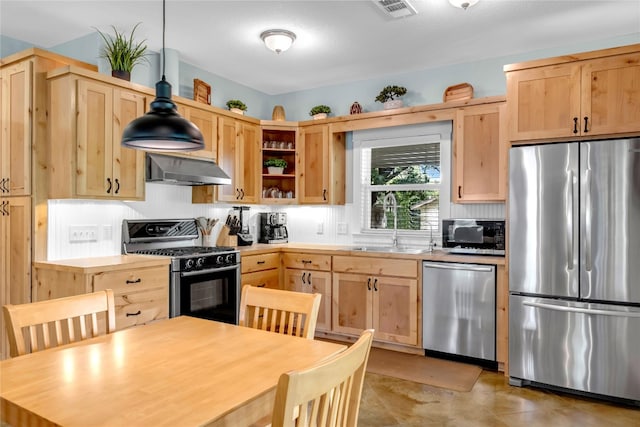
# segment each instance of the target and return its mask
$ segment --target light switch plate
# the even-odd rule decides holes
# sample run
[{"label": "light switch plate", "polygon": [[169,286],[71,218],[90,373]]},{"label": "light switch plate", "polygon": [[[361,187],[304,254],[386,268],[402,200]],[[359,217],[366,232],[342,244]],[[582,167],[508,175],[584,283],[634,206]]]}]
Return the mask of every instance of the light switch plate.
[{"label": "light switch plate", "polygon": [[89,242],[98,240],[98,225],[73,225],[69,227],[69,241],[73,243],[74,242]]},{"label": "light switch plate", "polygon": [[318,222],[317,225],[317,234],[323,234],[324,230],[324,223],[322,222]]},{"label": "light switch plate", "polygon": [[347,223],[341,222],[337,224],[337,233],[342,235],[346,235],[348,232],[348,228]]}]

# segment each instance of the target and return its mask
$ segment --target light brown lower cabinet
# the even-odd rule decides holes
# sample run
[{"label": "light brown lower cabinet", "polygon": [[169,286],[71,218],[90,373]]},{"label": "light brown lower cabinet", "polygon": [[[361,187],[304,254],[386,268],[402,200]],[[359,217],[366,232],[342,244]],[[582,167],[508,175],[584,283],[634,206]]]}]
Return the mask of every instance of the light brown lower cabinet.
[{"label": "light brown lower cabinet", "polygon": [[331,331],[331,311],[332,307],[331,300],[332,291],[331,278],[331,273],[332,257],[327,255],[304,253],[293,253],[285,252],[282,259],[284,268],[284,289],[294,291],[308,293],[318,293],[322,294],[316,327],[316,330],[328,332]]},{"label": "light brown lower cabinet", "polygon": [[333,273],[333,284],[334,316],[333,322],[334,331],[351,334],[359,334],[363,329],[371,328],[375,330],[374,338],[394,343],[413,345],[418,345],[417,324],[418,307],[417,302],[417,280],[404,278],[345,273]]},{"label": "light brown lower cabinet", "polygon": [[34,301],[38,301],[97,291],[107,289],[112,289],[114,293],[116,309],[116,326],[118,330],[130,327],[149,323],[153,321],[168,318],[169,314],[169,265],[136,268],[132,266],[128,268],[106,270],[102,272],[94,271],[83,273],[80,269],[57,265],[51,263],[35,263],[35,272]]},{"label": "light brown lower cabinet", "polygon": [[254,255],[243,255],[241,258],[241,284],[243,287],[247,285],[277,289],[281,289],[280,282],[280,252],[270,253]]}]

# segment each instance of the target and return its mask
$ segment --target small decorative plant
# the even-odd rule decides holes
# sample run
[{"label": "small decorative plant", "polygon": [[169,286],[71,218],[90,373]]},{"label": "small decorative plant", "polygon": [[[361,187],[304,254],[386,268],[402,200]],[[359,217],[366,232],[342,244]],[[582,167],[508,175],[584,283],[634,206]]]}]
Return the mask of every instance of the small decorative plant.
[{"label": "small decorative plant", "polygon": [[134,42],[134,35],[136,30],[140,23],[138,23],[133,28],[129,36],[119,32],[113,24],[114,35],[106,35],[98,29],[94,27],[102,38],[105,44],[101,52],[100,56],[108,60],[113,71],[122,71],[130,73],[134,67],[138,64],[148,60],[146,53],[147,46],[144,44],[146,40],[139,42]]},{"label": "small decorative plant", "polygon": [[389,85],[382,89],[379,94],[374,101],[383,103],[400,97],[406,94],[407,90],[405,87],[393,85]]},{"label": "small decorative plant", "polygon": [[332,113],[331,112],[331,108],[329,106],[323,105],[318,105],[313,107],[310,111],[309,115],[312,116],[323,113],[328,114]]},{"label": "small decorative plant", "polygon": [[227,101],[226,106],[230,109],[235,108],[244,111],[248,110],[247,109],[247,107],[242,101],[233,99]]},{"label": "small decorative plant", "polygon": [[267,167],[271,167],[286,168],[288,164],[284,159],[276,158],[271,158],[273,159],[268,159],[264,161],[264,166]]}]

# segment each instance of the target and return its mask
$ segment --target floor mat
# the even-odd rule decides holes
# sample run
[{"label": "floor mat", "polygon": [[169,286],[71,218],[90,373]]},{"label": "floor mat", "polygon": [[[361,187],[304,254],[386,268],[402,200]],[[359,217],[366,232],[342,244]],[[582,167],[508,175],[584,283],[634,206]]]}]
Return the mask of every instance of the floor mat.
[{"label": "floor mat", "polygon": [[410,354],[376,348],[372,348],[370,354],[366,371],[374,373],[403,379],[442,388],[466,392],[471,390],[482,371],[480,367],[472,365],[434,358]]}]

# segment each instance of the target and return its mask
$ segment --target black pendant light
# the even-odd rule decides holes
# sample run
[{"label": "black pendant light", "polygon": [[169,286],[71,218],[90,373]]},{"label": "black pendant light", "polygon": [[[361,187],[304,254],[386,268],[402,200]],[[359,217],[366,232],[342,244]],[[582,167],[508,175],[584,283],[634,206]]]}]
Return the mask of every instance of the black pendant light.
[{"label": "black pendant light", "polygon": [[192,151],[204,149],[204,139],[200,130],[192,123],[179,115],[175,104],[171,99],[171,86],[165,78],[165,0],[163,0],[162,49],[162,79],[156,83],[156,97],[150,105],[152,109],[144,115],[131,121],[124,129],[122,137],[121,145],[129,148],[150,151]]}]

